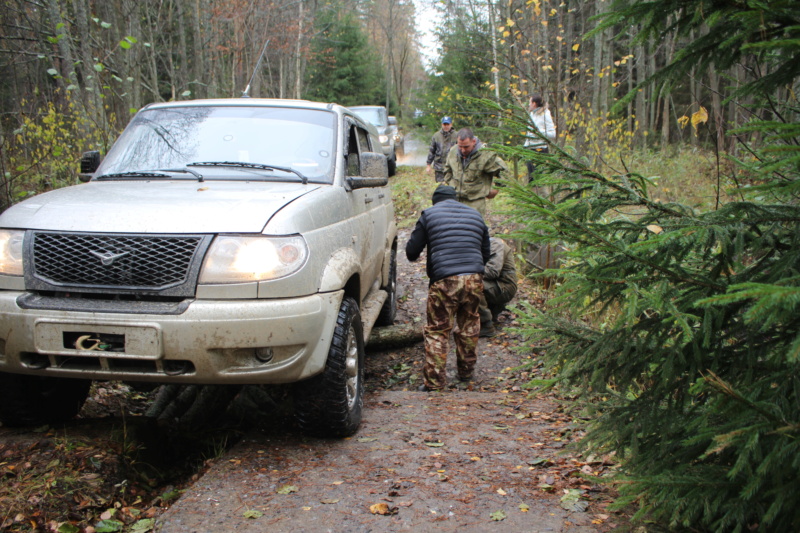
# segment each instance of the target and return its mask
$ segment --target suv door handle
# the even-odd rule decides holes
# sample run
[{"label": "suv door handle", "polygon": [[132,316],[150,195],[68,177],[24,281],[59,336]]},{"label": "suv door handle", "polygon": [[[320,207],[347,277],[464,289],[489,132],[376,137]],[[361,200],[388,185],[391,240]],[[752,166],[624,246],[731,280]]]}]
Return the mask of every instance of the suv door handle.
[{"label": "suv door handle", "polygon": [[371,197],[365,197],[365,203],[367,203],[367,204],[372,202],[375,200]]}]

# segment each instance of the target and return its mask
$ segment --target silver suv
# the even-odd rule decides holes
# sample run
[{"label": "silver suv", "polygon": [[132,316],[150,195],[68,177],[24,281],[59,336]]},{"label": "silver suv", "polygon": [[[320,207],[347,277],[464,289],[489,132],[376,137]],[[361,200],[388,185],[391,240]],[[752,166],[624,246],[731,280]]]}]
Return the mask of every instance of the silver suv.
[{"label": "silver suv", "polygon": [[365,342],[374,324],[392,324],[395,312],[397,234],[385,159],[375,129],[352,112],[336,104],[242,98],[153,104],[139,111],[98,167],[99,154],[88,152],[81,161],[88,183],[45,193],[13,206],[0,216],[0,421],[9,426],[57,422],[75,415],[86,398],[91,380],[117,380],[183,384],[292,384],[298,421],[303,430],[322,437],[354,434],[361,420]]},{"label": "silver suv", "polygon": [[389,176],[393,176],[396,172],[397,160],[396,141],[395,134],[397,130],[396,125],[390,124],[388,113],[384,106],[353,106],[349,108],[356,112],[365,120],[373,125],[377,129],[384,154],[387,158]]}]

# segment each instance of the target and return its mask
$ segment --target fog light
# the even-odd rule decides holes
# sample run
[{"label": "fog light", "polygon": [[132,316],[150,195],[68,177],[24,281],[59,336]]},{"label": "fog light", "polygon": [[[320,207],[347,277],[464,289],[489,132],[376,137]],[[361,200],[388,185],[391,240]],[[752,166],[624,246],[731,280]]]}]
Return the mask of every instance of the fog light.
[{"label": "fog light", "polygon": [[50,362],[48,356],[43,354],[33,353],[26,352],[21,354],[20,359],[24,366],[28,368],[35,369],[42,369],[50,367]]},{"label": "fog light", "polygon": [[191,366],[188,361],[174,360],[165,360],[163,364],[163,372],[167,375],[172,376],[176,376],[184,374],[191,370]]},{"label": "fog light", "polygon": [[267,363],[271,361],[274,356],[273,349],[270,347],[261,347],[255,349],[255,356],[257,360],[263,363]]}]

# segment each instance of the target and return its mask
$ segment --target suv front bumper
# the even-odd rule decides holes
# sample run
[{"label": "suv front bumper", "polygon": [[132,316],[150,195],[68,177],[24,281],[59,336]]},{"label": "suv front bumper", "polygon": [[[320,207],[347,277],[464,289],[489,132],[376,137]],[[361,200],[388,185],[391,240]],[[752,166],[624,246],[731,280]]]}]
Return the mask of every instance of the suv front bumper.
[{"label": "suv front bumper", "polygon": [[297,298],[233,300],[195,300],[180,315],[140,314],[24,309],[17,304],[17,298],[25,293],[3,290],[0,294],[0,371],[4,372],[103,380],[143,381],[190,384],[267,384],[290,383],[316,375],[324,369],[343,294],[339,291]]}]

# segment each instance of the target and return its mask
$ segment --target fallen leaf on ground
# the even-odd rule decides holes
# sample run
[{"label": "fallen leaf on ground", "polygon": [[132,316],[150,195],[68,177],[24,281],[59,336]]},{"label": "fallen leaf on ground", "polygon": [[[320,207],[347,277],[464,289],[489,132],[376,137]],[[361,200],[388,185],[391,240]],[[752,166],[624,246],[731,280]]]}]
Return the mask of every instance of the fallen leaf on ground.
[{"label": "fallen leaf on ground", "polygon": [[334,504],[340,501],[339,499],[324,499],[319,501],[321,502],[319,503],[326,504]]},{"label": "fallen leaf on ground", "polygon": [[500,510],[492,513],[490,515],[491,520],[496,521],[501,521],[505,519],[507,517],[504,511]]},{"label": "fallen leaf on ground", "polygon": [[243,513],[243,517],[249,519],[255,519],[259,518],[263,516],[263,513],[257,510],[248,510]]},{"label": "fallen leaf on ground", "polygon": [[577,489],[569,489],[561,499],[561,507],[568,511],[577,512],[585,512],[589,506],[589,502],[581,499],[584,491]]},{"label": "fallen leaf on ground", "polygon": [[288,494],[293,493],[298,491],[297,487],[292,485],[284,485],[284,486],[278,489],[277,492],[279,494]]},{"label": "fallen leaf on ground", "polygon": [[370,512],[373,514],[388,515],[392,515],[398,512],[398,507],[389,507],[389,505],[385,503],[377,503],[370,506]]}]

